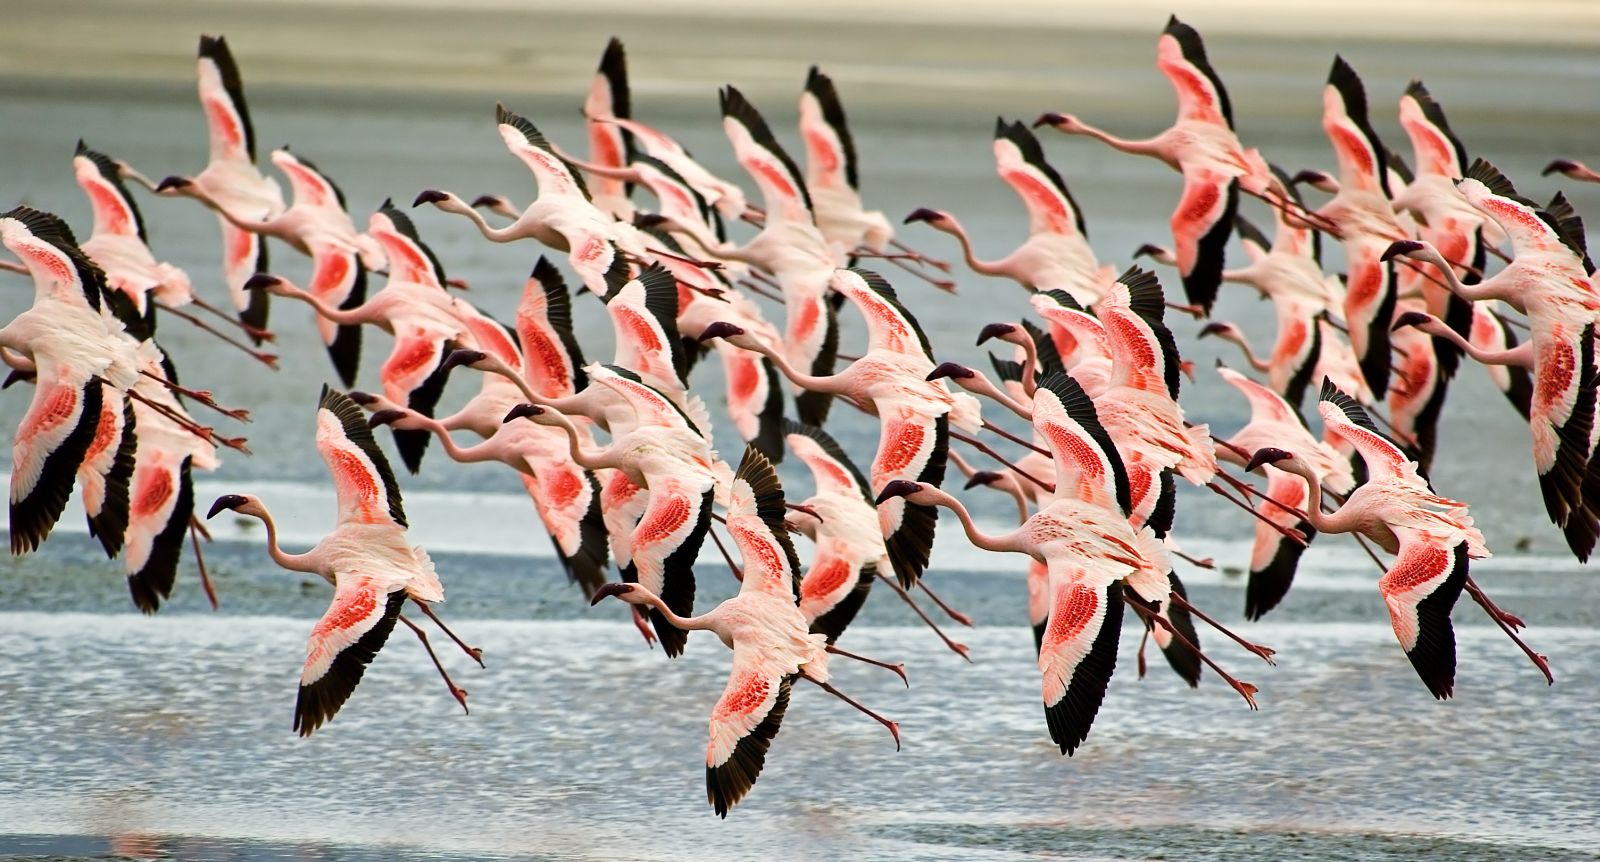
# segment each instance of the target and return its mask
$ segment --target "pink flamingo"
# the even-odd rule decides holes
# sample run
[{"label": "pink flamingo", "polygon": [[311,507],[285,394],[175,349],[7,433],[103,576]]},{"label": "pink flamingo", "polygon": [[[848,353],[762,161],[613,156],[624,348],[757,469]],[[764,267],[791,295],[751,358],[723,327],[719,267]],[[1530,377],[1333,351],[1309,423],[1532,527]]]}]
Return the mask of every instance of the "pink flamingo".
[{"label": "pink flamingo", "polygon": [[[583,108],[591,161],[607,167],[622,168],[633,160],[635,149],[629,132],[610,120],[616,118],[628,118],[631,114],[631,99],[624,46],[618,38],[612,37],[608,42],[590,86]],[[629,199],[629,184],[603,176],[594,176],[591,192],[598,207],[621,220],[631,220],[635,209]]]},{"label": "pink flamingo", "polygon": [[1033,125],[1048,125],[1063,133],[1091,136],[1121,151],[1156,158],[1183,174],[1185,187],[1171,221],[1179,271],[1190,303],[1208,311],[1215,299],[1224,263],[1224,248],[1233,224],[1240,189],[1283,207],[1287,205],[1286,195],[1257,150],[1244,148],[1234,131],[1231,104],[1226,89],[1209,62],[1199,33],[1173,16],[1158,41],[1157,66],[1174,86],[1178,101],[1178,117],[1173,126],[1150,140],[1122,140],[1066,114],[1043,114]]},{"label": "pink flamingo", "polygon": [[1560,173],[1567,177],[1578,181],[1595,183],[1600,182],[1600,173],[1588,167],[1584,163],[1567,159],[1554,159],[1541,172],[1541,176],[1547,176],[1552,173]]},{"label": "pink flamingo", "polygon": [[[355,402],[324,385],[316,416],[316,444],[333,477],[338,503],[338,526],[311,550],[295,555],[278,547],[274,520],[260,499],[252,495],[224,495],[213,502],[208,519],[227,509],[262,520],[266,530],[269,556],[284,569],[320,575],[336,588],[331,606],[311,631],[299,686],[293,728],[306,737],[332,718],[347,700],[401,616],[400,610],[408,598],[437,622],[429,604],[444,601],[444,590],[425,550],[407,544],[404,508],[395,478]],[[453,697],[466,709],[466,692],[453,684],[419,628],[406,621],[423,642]],[[450,636],[481,665],[481,652]]]},{"label": "pink flamingo", "polygon": [[782,489],[769,462],[757,451],[748,447],[732,485],[726,525],[743,561],[739,593],[701,616],[684,616],[654,592],[637,583],[607,584],[595,595],[594,603],[613,595],[634,606],[648,608],[680,632],[709,630],[734,652],[729,682],[711,712],[706,759],[707,797],[720,818],[751,790],[763,767],[768,750],[788,706],[791,681],[798,677],[812,682],[886,726],[900,748],[899,726],[844,695],[829,682],[828,652],[839,652],[828,645],[826,635],[811,632],[797,601],[798,562],[784,522],[785,507]]},{"label": "pink flamingo", "polygon": [[1029,234],[1024,243],[1004,258],[988,260],[977,259],[966,231],[952,214],[932,209],[917,209],[906,217],[905,223],[925,222],[933,229],[956,236],[968,266],[980,274],[1010,278],[1031,291],[1065,290],[1084,306],[1096,303],[1115,274],[1113,269],[1099,265],[1088,242],[1083,216],[1060,174],[1049,164],[1036,137],[1021,122],[1009,123],[997,118],[993,149],[998,173],[1022,201],[1029,214]]},{"label": "pink flamingo", "polygon": [[[1324,422],[1357,448],[1367,466],[1368,480],[1329,515],[1322,512],[1322,483],[1314,468],[1297,454],[1270,446],[1253,454],[1246,469],[1271,464],[1306,480],[1311,500],[1304,511],[1315,528],[1324,533],[1356,532],[1398,557],[1378,582],[1397,638],[1420,678],[1437,699],[1447,699],[1453,694],[1456,654],[1450,613],[1463,588],[1469,586],[1469,560],[1490,556],[1482,536],[1475,527],[1464,503],[1436,495],[1398,448],[1376,428],[1359,405],[1325,381],[1319,410]],[[1549,678],[1548,665],[1525,647],[1502,621],[1505,617],[1472,585],[1474,596]]]}]

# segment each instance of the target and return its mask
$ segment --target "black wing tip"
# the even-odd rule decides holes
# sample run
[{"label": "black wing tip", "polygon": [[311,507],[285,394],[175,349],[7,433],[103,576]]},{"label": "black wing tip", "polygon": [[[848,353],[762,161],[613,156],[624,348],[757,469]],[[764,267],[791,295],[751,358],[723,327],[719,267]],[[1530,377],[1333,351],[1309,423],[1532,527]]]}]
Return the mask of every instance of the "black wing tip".
[{"label": "black wing tip", "polygon": [[784,526],[785,500],[783,488],[776,471],[770,459],[753,444],[747,444],[735,474],[735,479],[745,481],[750,487],[756,506],[757,514],[775,535],[785,535],[787,531]]},{"label": "black wing tip", "polygon": [[343,432],[350,441],[364,452],[372,462],[386,488],[388,508],[391,518],[402,527],[408,526],[397,481],[394,472],[367,424],[365,412],[345,393],[324,383],[319,400],[319,409],[327,409],[340,422]]},{"label": "black wing tip", "polygon": [[1406,654],[1422,681],[1436,699],[1443,700],[1452,698],[1456,667],[1456,645],[1450,615],[1465,585],[1468,567],[1467,544],[1464,540],[1452,550],[1452,570],[1443,583],[1417,604],[1418,630],[1417,640]]},{"label": "black wing tip", "polygon": [[1062,753],[1071,756],[1085,741],[1100,707],[1116,664],[1116,651],[1123,613],[1121,582],[1114,582],[1107,587],[1103,598],[1106,602],[1104,619],[1089,652],[1076,667],[1061,699],[1056,703],[1045,707],[1047,723],[1052,740],[1059,746]]},{"label": "black wing tip", "polygon": [[789,701],[791,682],[784,677],[772,707],[762,721],[747,735],[737,742],[728,760],[720,765],[706,767],[707,797],[718,817],[726,818],[729,810],[746,796],[759,776],[772,740],[778,732]]},{"label": "black wing tip", "polygon": [[387,640],[398,620],[401,607],[409,595],[403,590],[398,590],[388,595],[384,614],[372,628],[334,657],[325,673],[310,684],[300,686],[294,714],[293,730],[303,737],[309,736],[334,716],[348,699],[361,679],[367,667]]}]

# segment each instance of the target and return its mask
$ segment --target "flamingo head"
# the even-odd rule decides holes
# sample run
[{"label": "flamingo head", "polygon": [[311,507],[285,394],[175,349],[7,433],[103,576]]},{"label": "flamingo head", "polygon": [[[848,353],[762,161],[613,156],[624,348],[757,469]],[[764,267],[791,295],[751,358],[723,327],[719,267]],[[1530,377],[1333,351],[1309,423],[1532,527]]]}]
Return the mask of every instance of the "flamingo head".
[{"label": "flamingo head", "polygon": [[909,498],[925,491],[927,487],[920,483],[906,480],[891,480],[884,487],[876,499],[876,504],[880,506],[891,499],[898,497]]},{"label": "flamingo head", "polygon": [[1391,333],[1407,327],[1424,327],[1436,320],[1433,316],[1425,312],[1417,311],[1409,311],[1401,314],[1396,317],[1391,327]]},{"label": "flamingo head", "polygon": [[1553,173],[1560,173],[1564,175],[1569,175],[1573,172],[1578,170],[1582,167],[1578,163],[1567,159],[1554,159],[1541,172],[1541,176],[1547,176]]},{"label": "flamingo head", "polygon": [[697,337],[697,341],[701,343],[720,338],[737,347],[753,349],[756,344],[755,339],[743,328],[732,323],[720,321],[709,324]]},{"label": "flamingo head", "polygon": [[630,604],[643,604],[645,600],[640,587],[636,584],[630,583],[613,582],[604,584],[596,590],[591,599],[591,606],[596,605],[605,598],[614,596]]},{"label": "flamingo head", "polygon": [[521,403],[511,408],[503,419],[503,424],[522,418],[529,418],[542,423],[538,417],[544,416],[547,411],[541,406],[529,403]]},{"label": "flamingo head", "polygon": [[959,380],[973,378],[976,373],[973,369],[953,362],[944,362],[937,366],[925,379],[930,382],[948,377]]},{"label": "flamingo head", "polygon": [[999,322],[986,325],[981,329],[975,344],[981,345],[991,338],[997,338],[1008,341],[1012,341],[1020,330],[1020,326],[1010,323]]},{"label": "flamingo head", "polygon": [[411,411],[399,409],[380,409],[370,415],[367,423],[369,428],[375,428],[385,425],[392,425],[398,430],[415,430],[419,427],[416,418]]},{"label": "flamingo head", "polygon": [[1263,466],[1293,460],[1296,456],[1292,453],[1282,449],[1271,447],[1263,447],[1255,452],[1250,459],[1245,468],[1247,472],[1252,472]]},{"label": "flamingo head", "polygon": [[[520,215],[508,199],[502,195],[492,194],[483,194],[475,198],[470,205],[473,209],[486,209],[491,212],[513,219],[518,218]],[[445,194],[433,190],[432,194]],[[421,194],[417,201],[422,201]],[[429,194],[431,190],[422,193]]]},{"label": "flamingo head", "polygon": [[1066,134],[1077,134],[1082,133],[1085,127],[1074,115],[1051,112],[1047,112],[1040,115],[1033,123],[1033,128],[1038,128],[1042,126],[1048,126]]},{"label": "flamingo head", "polygon": [[264,291],[270,294],[283,295],[289,292],[290,285],[285,279],[268,273],[257,273],[249,278],[243,285],[244,291]]},{"label": "flamingo head", "polygon": [[1321,191],[1329,193],[1337,193],[1339,188],[1337,181],[1331,175],[1321,171],[1313,170],[1302,170],[1291,178],[1291,185],[1307,184]]},{"label": "flamingo head", "polygon": [[266,510],[259,498],[253,495],[226,494],[218,497],[211,506],[206,516],[208,521],[224,510],[231,510],[239,514],[262,518],[266,518]]},{"label": "flamingo head", "polygon": [[458,349],[451,352],[445,359],[441,367],[442,371],[452,369],[459,366],[465,366],[479,370],[490,370],[492,356],[482,351],[467,349]]},{"label": "flamingo head", "polygon": [[451,193],[432,189],[426,189],[419,193],[414,200],[412,206],[416,207],[426,203],[442,208],[449,203],[460,203],[459,199]]},{"label": "flamingo head", "polygon": [[0,385],[0,390],[7,389],[20,382],[36,379],[37,373],[18,369],[13,369]]},{"label": "flamingo head", "polygon": [[903,221],[904,225],[916,222],[925,222],[936,229],[944,229],[949,225],[951,218],[948,214],[941,211],[928,208],[918,208],[907,215]]},{"label": "flamingo head", "polygon": [[1390,244],[1381,255],[1380,261],[1388,261],[1397,256],[1413,257],[1425,248],[1423,242],[1412,240],[1399,240]]},{"label": "flamingo head", "polygon": [[195,191],[195,184],[192,179],[179,176],[168,176],[157,183],[154,189],[156,194],[172,196],[187,195],[192,196]]},{"label": "flamingo head", "polygon": [[964,490],[980,486],[991,486],[1005,478],[1003,474],[996,471],[981,470],[972,474],[965,485]]},{"label": "flamingo head", "polygon": [[1142,257],[1161,258],[1170,256],[1170,252],[1157,244],[1146,243],[1139,246],[1133,254],[1133,259],[1138,259]]},{"label": "flamingo head", "polygon": [[1238,329],[1234,324],[1223,321],[1213,321],[1204,326],[1198,333],[1198,338],[1204,338],[1210,336],[1215,336],[1228,339],[1238,335]]}]

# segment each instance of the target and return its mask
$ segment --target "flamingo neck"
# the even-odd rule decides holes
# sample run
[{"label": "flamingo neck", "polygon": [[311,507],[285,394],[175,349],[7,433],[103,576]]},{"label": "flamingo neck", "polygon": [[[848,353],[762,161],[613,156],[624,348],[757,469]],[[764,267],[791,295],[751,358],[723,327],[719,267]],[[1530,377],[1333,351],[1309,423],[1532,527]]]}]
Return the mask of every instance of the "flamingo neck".
[{"label": "flamingo neck", "polygon": [[970,541],[976,546],[985,550],[1000,552],[1021,552],[1021,547],[1015,539],[1015,534],[996,536],[985,533],[977,527],[965,506],[956,498],[940,489],[929,489],[935,492],[937,505],[942,505],[955,513]]},{"label": "flamingo neck", "polygon": [[842,390],[838,380],[839,375],[815,376],[795,369],[785,356],[764,342],[758,342],[753,346],[747,348],[769,359],[780,372],[796,386],[811,391],[839,394]]},{"label": "flamingo neck", "polygon": [[714,611],[703,615],[686,617],[677,615],[660,596],[640,586],[635,586],[635,590],[642,597],[642,601],[634,603],[647,605],[657,610],[675,628],[686,631],[699,630],[715,630]]},{"label": "flamingo neck", "polygon": [[1006,275],[1005,269],[1001,262],[982,260],[976,257],[970,237],[964,227],[953,217],[948,217],[944,220],[948,223],[943,230],[955,237],[960,245],[965,262],[973,271],[988,275]]},{"label": "flamingo neck", "polygon": [[279,545],[276,524],[270,513],[262,505],[260,513],[255,516],[264,523],[269,556],[282,568],[292,571],[311,573],[317,573],[318,569],[313,558],[313,552],[294,554],[286,552]]},{"label": "flamingo neck", "polygon": [[366,322],[366,318],[355,309],[343,309],[327,304],[321,297],[284,281],[274,292],[282,296],[299,300],[311,305],[318,315],[334,323],[342,325],[359,325]]},{"label": "flamingo neck", "polygon": [[1098,128],[1080,122],[1076,133],[1094,138],[1122,152],[1157,158],[1170,164],[1173,163],[1162,149],[1159,137],[1147,139],[1126,139],[1118,137]]},{"label": "flamingo neck", "polygon": [[481,213],[452,197],[449,201],[440,202],[437,206],[442,210],[464,216],[471,220],[483,236],[493,242],[507,242],[520,237],[512,234],[512,227],[502,228],[493,228]]},{"label": "flamingo neck", "polygon": [[569,454],[574,462],[588,469],[596,469],[615,466],[605,456],[607,450],[595,450],[587,449],[582,445],[578,431],[574,423],[565,414],[553,411],[548,414],[553,418],[555,425],[566,432],[569,443]]}]

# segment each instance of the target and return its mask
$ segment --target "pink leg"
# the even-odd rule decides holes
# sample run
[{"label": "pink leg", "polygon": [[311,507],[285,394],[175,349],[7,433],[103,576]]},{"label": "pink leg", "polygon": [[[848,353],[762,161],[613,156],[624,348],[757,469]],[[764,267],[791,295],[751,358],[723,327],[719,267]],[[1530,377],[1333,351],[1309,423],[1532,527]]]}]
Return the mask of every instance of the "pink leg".
[{"label": "pink leg", "polygon": [[905,672],[903,663],[899,662],[892,663],[870,658],[846,651],[831,644],[826,647],[827,652],[849,658],[857,661],[887,669],[897,674],[909,689],[909,682]]},{"label": "pink leg", "polygon": [[417,625],[413,623],[403,615],[399,616],[400,621],[407,625],[416,634],[433,663],[448,687],[449,693],[462,707],[465,712],[470,713],[466,703],[467,692],[455,685],[435,653],[432,649],[427,636]]},{"label": "pink leg", "polygon": [[877,576],[881,581],[889,586],[916,614],[951,650],[970,662],[969,649],[966,645],[954,641],[948,637],[904,589],[899,585],[895,579],[878,571]]},{"label": "pink leg", "polygon": [[483,652],[480,648],[469,646],[448,627],[443,622],[427,604],[413,597],[412,601],[452,640],[470,657],[481,667],[485,666],[482,657]]},{"label": "pink leg", "polygon": [[807,675],[803,671],[797,675],[812,682],[831,694],[882,724],[889,730],[895,742],[897,751],[900,750],[899,726],[897,722],[892,721],[873,711],[844,694],[827,682],[820,681]]},{"label": "pink leg", "polygon": [[1149,624],[1159,625],[1170,633],[1176,641],[1194,651],[1206,665],[1210,667],[1245,699],[1251,709],[1259,709],[1254,697],[1259,692],[1258,688],[1251,684],[1240,681],[1225,671],[1164,619],[1150,611],[1130,596],[1123,594],[1124,601],[1136,611]]}]

